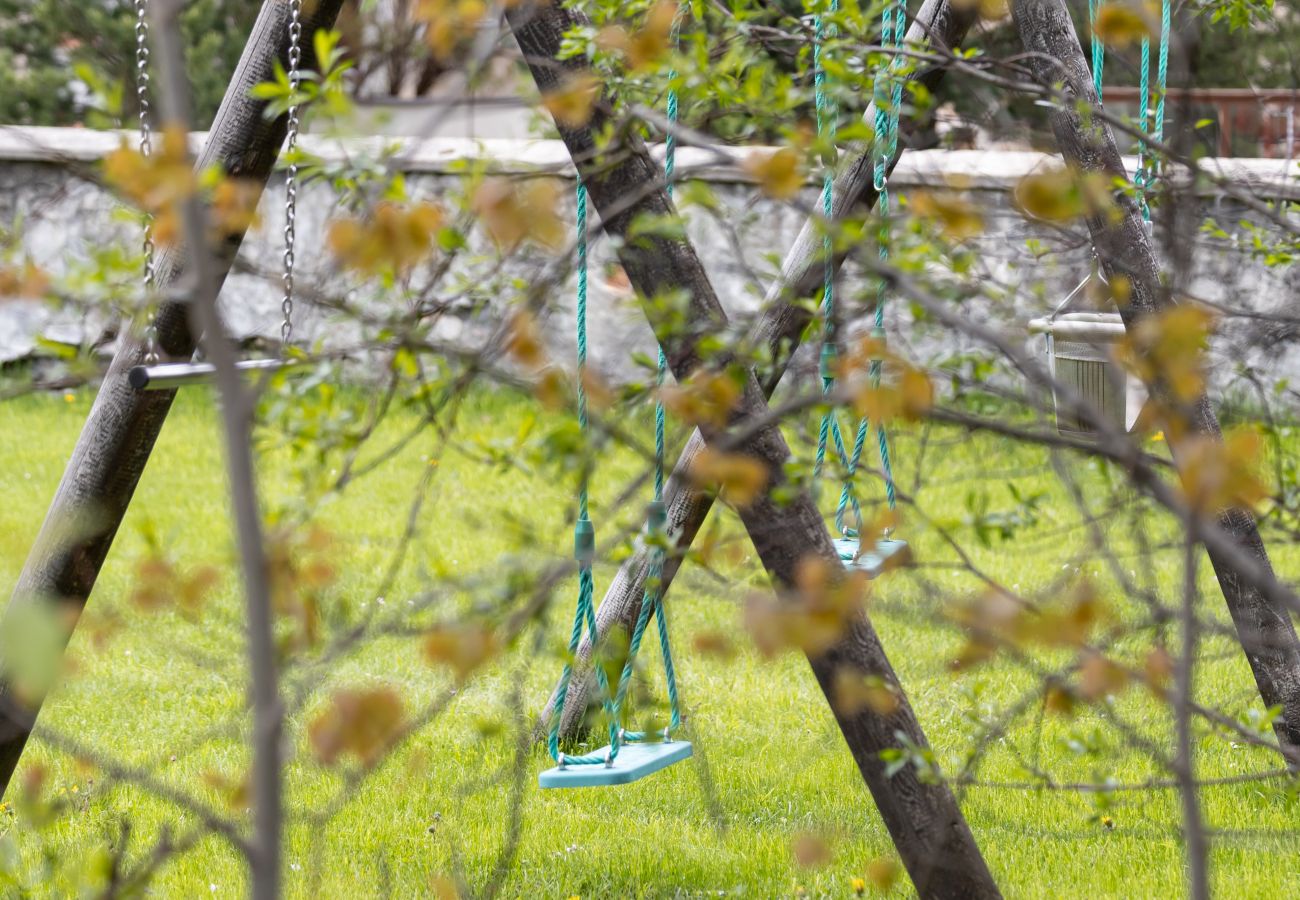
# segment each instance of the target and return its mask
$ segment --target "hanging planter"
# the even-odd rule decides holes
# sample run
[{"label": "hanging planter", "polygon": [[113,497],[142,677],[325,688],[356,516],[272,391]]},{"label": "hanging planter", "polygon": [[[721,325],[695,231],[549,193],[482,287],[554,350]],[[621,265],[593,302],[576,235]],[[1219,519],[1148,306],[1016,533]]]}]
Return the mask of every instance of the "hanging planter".
[{"label": "hanging planter", "polygon": [[1114,346],[1124,338],[1126,329],[1118,312],[1066,311],[1095,275],[1090,274],[1065,298],[1049,316],[1034,319],[1029,324],[1030,333],[1044,333],[1050,370],[1054,379],[1054,399],[1058,432],[1064,435],[1089,436],[1096,432],[1091,424],[1064,405],[1060,388],[1069,387],[1116,429],[1130,430],[1146,400],[1145,387],[1115,360]]}]

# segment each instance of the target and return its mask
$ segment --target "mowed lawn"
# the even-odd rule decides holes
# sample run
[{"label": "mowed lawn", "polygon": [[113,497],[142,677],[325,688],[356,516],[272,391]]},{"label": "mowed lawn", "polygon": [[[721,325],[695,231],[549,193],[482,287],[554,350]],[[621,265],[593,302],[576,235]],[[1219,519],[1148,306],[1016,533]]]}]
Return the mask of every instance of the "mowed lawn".
[{"label": "mowed lawn", "polygon": [[[764,660],[743,639],[741,605],[768,582],[731,513],[716,511],[736,550],[717,554],[712,572],[689,563],[671,594],[679,676],[699,754],[690,762],[621,789],[542,793],[534,784],[549,758],[535,746],[527,762],[520,843],[499,895],[509,897],[848,896],[870,861],[892,856],[890,841],[805,662],[795,655]],[[184,394],[173,411],[70,649],[70,670],[48,700],[40,722],[224,811],[221,778],[238,781],[249,761],[236,725],[245,698],[241,622],[215,408],[202,390]],[[336,687],[393,685],[414,710],[447,693],[449,678],[425,663],[415,639],[384,638],[338,660],[290,724],[285,889],[290,897],[424,896],[460,866],[472,888],[484,885],[507,838],[518,720],[511,699],[520,680],[526,715],[537,713],[559,664],[529,636],[460,691],[444,713],[383,764],[337,810],[328,810],[343,781],[312,763],[305,727]],[[320,506],[315,519],[335,537],[329,556],[339,578],[325,595],[340,620],[377,605],[400,608],[441,572],[490,573],[525,533],[535,547],[563,556],[571,545],[572,486],[546,473],[490,468],[428,438]],[[1168,897],[1182,893],[1184,878],[1178,795],[1168,790],[1116,793],[1102,806],[1094,794],[998,786],[964,788],[962,806],[996,877],[1009,897]],[[1109,576],[1090,560],[1076,510],[1043,451],[937,430],[929,435],[919,506],[934,520],[954,527],[977,566],[1028,593],[1079,567],[1092,568],[1105,594]],[[948,668],[963,638],[941,620],[943,601],[979,590],[935,532],[914,515],[903,528],[922,566],[878,581],[870,601],[874,622],[945,771],[958,771],[980,728],[972,720],[1025,700],[1037,676],[1003,660],[955,676]],[[43,771],[45,792],[68,801],[66,814],[40,829],[4,809],[0,865],[15,881],[40,895],[69,894],[122,838],[119,821],[130,819],[129,850],[138,858],[164,829],[186,839],[199,822],[194,814],[33,742],[13,783]],[[1121,783],[1168,776],[1145,752],[1129,751],[1107,718],[1115,714],[1172,754],[1169,711],[1139,690],[1118,697],[1113,711],[1041,716],[1036,702],[985,753],[977,775],[987,782],[1023,783],[1033,763],[1064,783],[1112,777]],[[80,391],[0,403],[0,585],[8,592],[30,547],[93,397]],[[1300,896],[1300,810],[1279,780],[1215,786],[1203,791],[1216,890],[1233,897]],[[142,611],[129,597],[150,534],[175,560],[222,565],[228,573],[198,616]],[[165,866],[154,885],[156,896],[237,897],[244,893],[244,863],[222,838],[207,836]],[[1237,716],[1261,709],[1247,666],[1232,640],[1207,638],[1197,676],[1199,699]],[[484,393],[472,395],[460,417],[459,439],[512,442],[530,417],[553,416],[527,402]],[[1015,507],[1007,483],[1025,495],[1044,491],[1036,522],[984,547],[970,529],[971,492],[987,492],[990,510]],[[1199,776],[1221,779],[1273,767],[1269,756],[1201,728],[1197,745]],[[437,469],[401,572],[383,598],[376,596],[407,523],[412,494],[431,465]],[[636,467],[624,453],[598,472],[597,527],[620,517],[607,500]],[[264,493],[274,505],[295,491],[292,464],[281,451],[264,456]],[[1156,555],[1154,577],[1171,603],[1179,573],[1177,550]],[[738,651],[731,659],[695,652],[694,636],[733,633]],[[901,484],[911,491],[919,435],[896,438]],[[821,866],[799,867],[793,847],[808,834],[823,842],[830,856]],[[565,585],[550,616],[551,644],[567,631],[573,585]],[[1085,461],[1065,462],[1100,506],[1105,479]],[[1203,608],[1219,622],[1227,618],[1207,564],[1202,569]],[[1272,559],[1284,576],[1300,572],[1300,551],[1279,544]],[[1138,658],[1151,636],[1120,636],[1116,646]],[[385,425],[377,448],[414,424],[398,416]],[[1128,547],[1128,522],[1102,519],[1118,546]],[[1114,623],[1138,613],[1110,595]],[[596,570],[599,596],[615,570],[608,563]],[[911,893],[904,876],[890,894]]]}]

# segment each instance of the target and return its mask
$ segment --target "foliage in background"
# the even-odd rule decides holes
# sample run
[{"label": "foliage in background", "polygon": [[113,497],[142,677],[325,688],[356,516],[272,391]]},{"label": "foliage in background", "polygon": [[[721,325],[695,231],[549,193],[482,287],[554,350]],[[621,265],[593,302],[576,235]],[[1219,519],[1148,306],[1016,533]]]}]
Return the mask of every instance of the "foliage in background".
[{"label": "foliage in background", "polygon": [[[71,3],[58,0],[0,0],[0,122],[39,125],[87,124],[96,127],[115,127],[135,115],[135,6],[130,0],[92,0]],[[186,4],[182,22],[197,122],[204,127],[216,110],[260,6],[259,0],[192,0]]]}]

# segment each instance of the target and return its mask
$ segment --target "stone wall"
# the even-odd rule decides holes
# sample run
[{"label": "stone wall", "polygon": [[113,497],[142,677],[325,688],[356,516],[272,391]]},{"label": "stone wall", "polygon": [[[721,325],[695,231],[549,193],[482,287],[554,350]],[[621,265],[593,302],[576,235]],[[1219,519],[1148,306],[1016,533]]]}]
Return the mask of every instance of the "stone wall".
[{"label": "stone wall", "polygon": [[[18,238],[10,256],[26,256],[51,273],[65,294],[101,302],[89,306],[0,298],[0,364],[49,352],[42,340],[113,348],[110,334],[119,310],[135,309],[141,298],[130,255],[138,253],[138,224],[97,181],[98,162],[124,139],[121,135],[76,129],[9,128],[0,130],[0,223],[14,228]],[[986,151],[922,151],[905,155],[890,184],[897,196],[925,187],[950,187],[969,192],[986,214],[986,232],[974,241],[975,265],[971,279],[1001,288],[1000,299],[967,302],[962,311],[1025,341],[1027,319],[1047,312],[1089,268],[1090,250],[1082,235],[1033,225],[1013,209],[1011,190],[1025,174],[1054,164],[1052,158],[1038,153]],[[687,225],[725,306],[739,321],[751,315],[806,215],[795,205],[770,202],[748,184],[734,160],[687,147],[678,154],[679,171],[711,184],[720,207],[714,215],[694,210]],[[449,138],[400,143],[388,164],[404,171],[411,194],[432,197],[459,189],[465,166],[485,163],[500,173],[546,172],[572,178],[563,146],[554,141],[476,141]],[[242,340],[278,338],[280,291],[277,278],[283,212],[282,181],[274,178],[262,203],[262,226],[245,241],[240,271],[230,278],[220,299],[230,331]],[[1292,306],[1300,291],[1300,273],[1288,266],[1268,268],[1210,238],[1200,238],[1190,292],[1219,305],[1265,312]],[[603,263],[612,257],[607,240],[593,244],[591,327],[592,362],[611,378],[634,378],[633,352],[652,353],[653,339],[627,292],[606,282]],[[306,296],[317,290],[337,293],[341,282],[324,251],[325,225],[338,210],[336,197],[319,182],[302,191],[298,221],[298,259]],[[1226,363],[1253,362],[1272,371],[1300,369],[1292,354],[1277,352],[1296,329],[1245,319],[1227,329],[1218,346]],[[1206,167],[1262,198],[1300,197],[1300,165],[1273,160],[1210,160]],[[484,256],[454,274],[480,294],[498,298],[518,289],[511,278],[536,279],[538,270],[566,274],[567,260],[530,255],[481,280],[474,267],[491,256],[481,235],[476,241]],[[906,304],[889,308],[891,340],[924,360],[968,349],[953,333],[913,323]],[[334,348],[358,341],[359,329],[303,302],[295,319],[295,340]],[[469,317],[444,316],[435,332],[439,338],[471,347],[493,320],[493,308],[483,307]],[[546,329],[561,359],[572,353],[572,285],[559,288]],[[372,141],[331,142],[308,138],[308,149],[331,161],[383,156],[385,145]],[[1203,208],[1235,233],[1244,234],[1240,219],[1260,219],[1240,202],[1206,190]],[[348,292],[349,301],[380,315],[407,300],[400,291],[378,292],[372,287]],[[79,274],[104,266],[105,259],[121,268],[120,285],[93,288]],[[847,306],[870,297],[860,276],[849,270],[839,291]],[[817,203],[812,184],[800,201],[809,210]]]}]

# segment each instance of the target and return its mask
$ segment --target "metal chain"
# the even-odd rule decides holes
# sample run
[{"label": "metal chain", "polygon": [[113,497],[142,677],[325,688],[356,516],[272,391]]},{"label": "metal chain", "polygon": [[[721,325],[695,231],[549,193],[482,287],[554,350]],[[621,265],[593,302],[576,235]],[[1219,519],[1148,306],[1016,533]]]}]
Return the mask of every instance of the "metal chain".
[{"label": "metal chain", "polygon": [[[144,157],[151,157],[153,152],[151,118],[151,107],[149,97],[149,70],[150,52],[149,45],[148,0],[135,0],[136,22],[135,28],[136,44],[136,89],[139,114],[139,150]],[[144,361],[147,366],[158,363],[157,324],[157,308],[153,297],[156,285],[155,244],[153,239],[152,216],[146,213],[142,245],[144,260],[143,283],[150,310],[145,332],[145,348]]]},{"label": "metal chain", "polygon": [[[284,355],[292,336],[293,322],[294,281],[298,168],[295,155],[299,132],[300,116],[299,105],[295,102],[288,109],[286,151],[289,161],[286,177],[284,243],[283,260],[283,287],[281,337],[280,354]],[[303,28],[301,18],[302,0],[290,0],[288,72],[291,95],[296,95],[300,87],[301,40]]]}]

